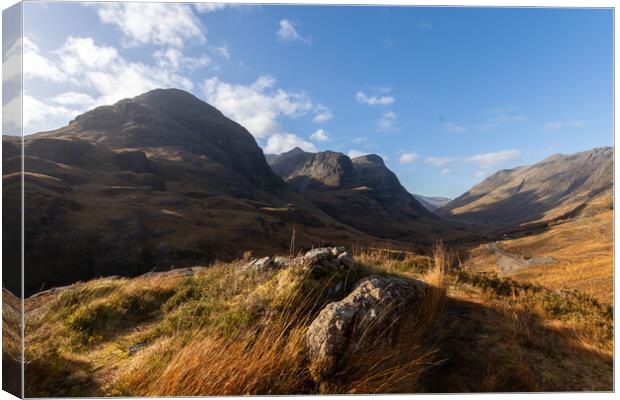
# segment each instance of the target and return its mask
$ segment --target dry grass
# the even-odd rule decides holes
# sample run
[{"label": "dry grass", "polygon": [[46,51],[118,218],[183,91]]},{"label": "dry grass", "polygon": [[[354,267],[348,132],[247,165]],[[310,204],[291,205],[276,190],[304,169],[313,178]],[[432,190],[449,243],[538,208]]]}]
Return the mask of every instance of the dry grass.
[{"label": "dry grass", "polygon": [[[546,256],[554,258],[555,262],[549,265],[533,266],[511,274],[510,277],[520,281],[538,283],[553,289],[575,289],[588,294],[599,300],[608,304],[613,304],[613,212],[610,210],[578,218],[554,225],[542,232],[515,239],[502,240],[499,245],[505,251],[525,258]],[[494,256],[487,250],[486,245],[482,245],[472,251],[466,263],[466,268],[481,271],[498,271]]]},{"label": "dry grass", "polygon": [[[415,392],[589,389],[600,390],[611,386],[610,352],[584,330],[570,324],[568,316],[563,320],[538,307],[545,303],[530,290],[516,296],[513,290],[504,291],[456,279],[464,272],[455,266],[455,255],[441,243],[436,243],[429,256],[377,250],[355,253],[362,266],[356,274],[340,272],[318,279],[293,268],[258,273],[240,268],[243,263],[216,263],[187,277],[172,274],[131,279],[95,280],[34,300],[28,305],[27,334],[28,348],[27,395],[116,395],[131,396],[172,395],[216,395],[342,393],[411,393]],[[421,280],[430,284],[415,306],[390,321],[386,327],[352,340],[336,370],[328,379],[314,382],[307,366],[303,336],[309,324],[327,303],[344,297],[361,277],[379,273]],[[144,346],[134,355],[127,355],[128,347],[139,342]],[[586,316],[595,309],[587,308],[574,309]],[[335,292],[336,282],[346,283],[343,288]]]}]

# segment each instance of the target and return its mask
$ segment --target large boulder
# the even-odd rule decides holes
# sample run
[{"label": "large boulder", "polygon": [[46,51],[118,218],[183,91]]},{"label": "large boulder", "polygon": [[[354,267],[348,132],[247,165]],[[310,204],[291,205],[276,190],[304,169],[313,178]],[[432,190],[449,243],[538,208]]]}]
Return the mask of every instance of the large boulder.
[{"label": "large boulder", "polygon": [[355,351],[361,342],[362,337],[367,339],[378,335],[387,334],[395,327],[394,320],[421,297],[427,285],[420,281],[387,276],[379,276],[373,275],[360,281],[349,295],[341,301],[330,303],[323,309],[309,327],[304,339],[311,374],[315,381],[320,382],[333,372],[342,356],[348,351]]}]

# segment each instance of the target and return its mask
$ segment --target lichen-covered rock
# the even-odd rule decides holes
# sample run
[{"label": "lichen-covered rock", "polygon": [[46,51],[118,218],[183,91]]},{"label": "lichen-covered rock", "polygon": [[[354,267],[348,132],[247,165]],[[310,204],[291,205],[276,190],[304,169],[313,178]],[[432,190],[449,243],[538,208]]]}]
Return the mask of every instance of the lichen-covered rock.
[{"label": "lichen-covered rock", "polygon": [[360,281],[349,295],[341,301],[328,304],[319,314],[309,327],[304,339],[309,363],[309,368],[313,378],[318,382],[323,380],[334,370],[345,351],[354,351],[362,336],[366,337],[387,332],[399,314],[418,300],[425,287],[423,282],[383,276],[371,276]]}]

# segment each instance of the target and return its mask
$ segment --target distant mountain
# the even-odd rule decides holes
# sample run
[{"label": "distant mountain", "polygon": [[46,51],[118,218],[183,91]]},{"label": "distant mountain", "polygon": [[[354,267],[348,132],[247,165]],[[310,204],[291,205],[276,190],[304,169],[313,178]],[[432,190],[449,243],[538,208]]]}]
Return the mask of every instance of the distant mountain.
[{"label": "distant mountain", "polygon": [[394,173],[387,168],[380,156],[371,154],[351,159],[342,153],[327,151],[315,153],[307,152],[296,148],[290,151],[268,158],[272,170],[298,191],[329,215],[346,224],[373,235],[386,238],[401,238],[419,236],[423,233],[433,232],[433,229],[442,227],[442,222],[432,213],[423,206],[402,186]]},{"label": "distant mountain", "polygon": [[[158,267],[162,268],[236,258],[249,249],[259,254],[288,250],[294,226],[297,246],[309,246],[331,241],[340,243],[378,240],[329,216],[294,190],[273,173],[256,141],[245,128],[224,116],[217,110],[189,93],[174,89],[159,89],[84,113],[59,130],[25,136],[24,142],[26,293],[32,293],[41,289],[105,275],[134,275]],[[19,139],[3,136],[3,200],[5,208],[19,210],[21,167]],[[19,212],[7,214],[4,222],[11,237],[19,237]],[[4,241],[7,261],[19,264],[19,243]],[[11,291],[19,287],[15,278]]]},{"label": "distant mountain", "polygon": [[438,210],[439,214],[447,217],[482,223],[512,225],[551,219],[567,215],[575,215],[586,212],[596,212],[597,208],[613,208],[613,147],[603,147],[568,155],[555,154],[536,164],[497,172]]},{"label": "distant mountain", "polygon": [[433,212],[442,207],[451,201],[451,199],[444,197],[433,197],[425,196],[417,194],[412,194],[424,207]]}]

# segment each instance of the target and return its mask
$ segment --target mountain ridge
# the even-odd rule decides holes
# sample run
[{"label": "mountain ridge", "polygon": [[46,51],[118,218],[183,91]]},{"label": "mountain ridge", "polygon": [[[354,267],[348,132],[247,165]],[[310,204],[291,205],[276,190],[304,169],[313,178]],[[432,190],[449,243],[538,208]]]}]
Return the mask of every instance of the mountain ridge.
[{"label": "mountain ridge", "polygon": [[600,195],[609,197],[609,205],[612,206],[613,170],[613,147],[601,147],[567,155],[557,154],[552,155],[535,164],[498,171],[439,209],[438,213],[446,218],[454,218],[479,223],[518,224],[552,219],[587,205],[589,201]]}]

